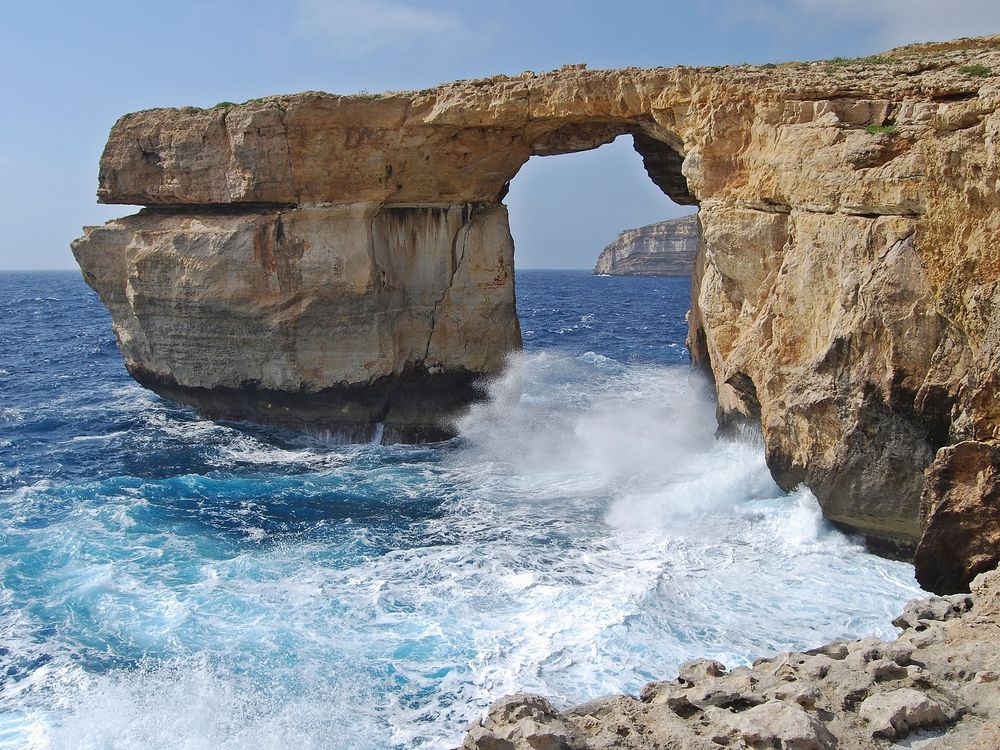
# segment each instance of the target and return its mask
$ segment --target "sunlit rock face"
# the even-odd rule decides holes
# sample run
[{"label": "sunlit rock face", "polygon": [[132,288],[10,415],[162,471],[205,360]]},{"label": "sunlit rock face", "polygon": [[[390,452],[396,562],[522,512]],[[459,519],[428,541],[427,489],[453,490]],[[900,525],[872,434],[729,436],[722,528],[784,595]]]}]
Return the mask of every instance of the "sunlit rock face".
[{"label": "sunlit rock face", "polygon": [[[152,207],[137,215],[93,229],[73,246],[87,279],[108,305],[127,365],[140,381],[205,413],[368,432],[383,421],[394,438],[418,439],[449,434],[449,416],[475,395],[474,378],[496,373],[519,340],[513,293],[512,248],[502,200],[508,184],[528,157],[588,150],[630,133],[652,180],[679,204],[698,205],[703,242],[694,266],[690,337],[691,357],[715,381],[723,429],[747,420],[761,425],[771,470],[782,486],[810,485],[830,519],[890,548],[910,550],[921,536],[924,471],[948,446],[967,439],[992,444],[1000,437],[996,387],[1000,363],[1000,198],[997,193],[1000,78],[980,73],[1000,69],[1000,37],[897,49],[875,59],[750,67],[588,71],[574,65],[554,72],[458,82],[423,91],[354,98],[315,93],[270,97],[227,108],[150,110],[123,117],[114,127],[101,163],[99,200]],[[928,490],[947,491],[946,479]]]},{"label": "sunlit rock face", "polygon": [[[187,211],[151,209],[92,230],[73,247],[89,282],[101,291],[129,370],[139,382],[168,397],[193,404],[208,416],[254,420],[339,433],[351,439],[368,440],[378,428],[386,439],[439,439],[448,435],[447,421],[476,397],[475,377],[501,368],[505,354],[520,344],[511,277],[513,249],[504,206],[399,207],[376,204],[352,204],[339,206],[223,211],[202,207]],[[469,318],[483,324],[470,330]]]},{"label": "sunlit rock face", "polygon": [[700,231],[697,216],[691,215],[624,231],[602,251],[595,265],[593,273],[609,275],[690,276],[698,250],[700,238]]}]

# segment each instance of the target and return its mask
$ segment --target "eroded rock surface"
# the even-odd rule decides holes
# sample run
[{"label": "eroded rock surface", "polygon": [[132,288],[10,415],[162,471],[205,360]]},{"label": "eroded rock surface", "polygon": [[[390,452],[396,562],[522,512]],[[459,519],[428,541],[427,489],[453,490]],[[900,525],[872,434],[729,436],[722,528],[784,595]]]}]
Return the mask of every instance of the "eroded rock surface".
[{"label": "eroded rock surface", "polygon": [[782,748],[789,750],[870,750],[889,747],[922,731],[923,750],[983,750],[994,747],[1000,732],[1000,622],[1000,570],[979,575],[972,584],[972,593],[912,602],[894,623],[904,630],[895,642],[870,638],[832,643],[803,653],[787,653],[728,670],[715,661],[700,659],[681,665],[678,680],[647,684],[639,696],[609,696],[561,712],[539,696],[518,695],[505,698],[492,705],[484,718],[472,724],[462,746],[464,750],[527,750],[532,747],[565,750],[655,749]]},{"label": "eroded rock surface", "polygon": [[447,438],[447,419],[476,398],[475,377],[501,368],[504,356],[520,343],[511,279],[513,250],[504,206],[411,207],[353,204],[227,211],[196,206],[186,211],[151,209],[92,230],[73,246],[86,278],[112,312],[113,325],[129,371],[140,382],[165,396],[193,404],[207,416],[245,419],[338,432],[359,440],[370,440],[376,425],[382,424],[385,440]]},{"label": "eroded rock surface", "polygon": [[700,228],[696,214],[624,231],[601,252],[593,270],[594,274],[620,275],[691,276],[700,241]]},{"label": "eroded rock surface", "polygon": [[[997,528],[996,504],[984,503],[957,526],[947,511],[958,502],[950,476],[961,482],[962,505],[972,507],[978,480],[961,473],[949,447],[975,440],[994,473],[1000,418],[996,395],[1000,366],[1000,155],[1000,37],[901,48],[870,59],[753,67],[586,70],[574,65],[551,73],[455,82],[426,91],[351,98],[312,92],[211,109],[159,109],[128,115],[115,124],[101,162],[99,200],[156,207],[97,229],[73,246],[86,278],[110,307],[127,366],[143,383],[212,414],[332,426],[365,434],[384,421],[394,436],[414,439],[447,434],[447,416],[473,395],[470,380],[499,370],[506,354],[518,346],[509,233],[502,201],[509,182],[528,158],[590,149],[629,133],[653,181],[679,203],[698,205],[704,244],[695,263],[689,346],[696,364],[715,380],[722,428],[747,420],[760,422],[771,472],[786,489],[804,482],[815,492],[827,517],[889,549],[909,553],[921,537],[923,507],[940,530]],[[955,589],[1000,553],[979,547],[975,564],[960,561],[940,585]],[[926,536],[919,560],[944,560],[950,532]],[[932,464],[943,469],[925,486],[924,471]]]},{"label": "eroded rock surface", "polygon": [[919,580],[925,588],[938,591],[959,590],[975,575],[992,567],[1000,550],[1000,445],[994,442],[966,441],[941,449],[928,470],[924,498],[925,529],[915,557]]}]

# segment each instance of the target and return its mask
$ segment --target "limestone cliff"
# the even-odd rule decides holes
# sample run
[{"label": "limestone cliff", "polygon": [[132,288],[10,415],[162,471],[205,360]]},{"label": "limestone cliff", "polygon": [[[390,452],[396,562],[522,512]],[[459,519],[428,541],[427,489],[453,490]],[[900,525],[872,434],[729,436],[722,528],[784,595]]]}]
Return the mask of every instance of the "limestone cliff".
[{"label": "limestone cliff", "polygon": [[[409,207],[359,203],[350,205],[285,207],[150,209],[92,230],[73,246],[88,282],[97,289],[112,314],[113,326],[130,373],[141,383],[168,397],[194,405],[206,416],[246,419],[336,433],[354,440],[369,440],[381,423],[384,440],[438,439],[449,436],[445,419],[476,399],[475,376],[501,368],[505,354],[520,345],[511,278],[513,253],[504,206]],[[480,321],[470,330],[467,320]]]},{"label": "limestone cliff", "polygon": [[604,248],[597,261],[593,273],[612,275],[691,276],[700,237],[698,220],[695,214],[661,222],[621,232],[614,242]]},{"label": "limestone cliff", "polygon": [[312,92],[211,109],[158,109],[124,116],[114,127],[100,164],[100,201],[150,206],[136,216],[93,229],[73,246],[86,278],[109,307],[127,366],[144,384],[214,414],[364,430],[383,420],[398,437],[446,434],[439,421],[473,395],[471,379],[495,372],[519,340],[514,304],[511,244],[502,197],[527,158],[590,149],[629,133],[653,182],[678,203],[698,205],[703,241],[693,275],[690,345],[693,359],[716,383],[722,427],[747,419],[761,423],[770,468],[782,486],[810,485],[829,518],[882,544],[908,551],[922,537],[917,570],[926,586],[958,587],[999,557],[996,549],[955,557],[948,539],[976,537],[1000,524],[995,497],[977,477],[997,469],[1000,411],[996,396],[1000,369],[1000,110],[1000,37],[901,48],[872,58],[751,67],[587,70],[575,65],[551,73],[455,82],[427,91],[352,98]]}]

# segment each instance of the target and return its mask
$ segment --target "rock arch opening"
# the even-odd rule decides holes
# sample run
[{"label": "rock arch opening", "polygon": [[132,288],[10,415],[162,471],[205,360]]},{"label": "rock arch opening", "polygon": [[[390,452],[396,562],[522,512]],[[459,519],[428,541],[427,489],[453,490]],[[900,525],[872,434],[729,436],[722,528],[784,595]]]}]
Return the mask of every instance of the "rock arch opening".
[{"label": "rock arch opening", "polygon": [[123,117],[114,127],[101,163],[99,201],[147,206],[141,213],[92,229],[73,246],[84,273],[110,309],[127,368],[138,381],[169,398],[189,403],[207,416],[241,418],[342,433],[359,440],[378,433],[386,440],[436,439],[448,435],[449,415],[476,396],[475,381],[501,369],[508,353],[521,346],[514,296],[514,258],[505,197],[514,178],[529,159],[588,151],[629,135],[653,184],[682,206],[696,203],[682,171],[684,140],[624,94],[620,101],[578,101],[567,110],[524,117],[518,97],[494,114],[437,92],[358,99],[321,94],[265,99],[213,110],[152,110]]},{"label": "rock arch opening", "polygon": [[[531,157],[519,170],[502,201],[508,209],[517,269],[593,269],[602,251],[624,232],[630,232],[692,214],[692,199],[687,197],[687,187],[680,170],[679,156],[642,156],[635,147],[633,135],[625,134],[604,145],[583,151]],[[684,203],[675,202],[650,175],[650,163],[659,181],[670,184],[672,190]],[[679,269],[648,269],[651,275],[690,275],[690,266],[682,273]],[[646,251],[655,251],[655,237],[646,237]],[[624,267],[621,274],[634,275]],[[662,152],[677,153],[665,146]],[[655,158],[664,166],[656,167]]]},{"label": "rock arch opening", "polygon": [[[686,314],[690,306],[691,278],[698,246],[697,217],[691,207],[675,204],[651,178],[630,134],[622,134],[609,143],[585,150],[531,157],[519,171],[503,201],[507,207],[514,246],[516,304],[523,348],[529,353],[544,350],[571,357],[593,352],[621,362],[644,362],[650,365],[684,366],[688,363]],[[671,165],[673,185],[686,190],[677,158]],[[646,341],[637,332],[646,331]]]},{"label": "rock arch opening", "polygon": [[[682,139],[677,135],[651,122],[640,124],[624,120],[607,122],[585,121],[568,125],[554,126],[540,125],[541,130],[536,134],[525,132],[530,150],[528,157],[543,157],[591,151],[619,140],[624,136],[631,140],[633,149],[640,156],[645,171],[654,184],[677,205],[697,206],[699,201],[689,189],[687,180],[682,170],[684,159],[684,147]],[[509,185],[509,180],[500,197],[505,195]]]}]

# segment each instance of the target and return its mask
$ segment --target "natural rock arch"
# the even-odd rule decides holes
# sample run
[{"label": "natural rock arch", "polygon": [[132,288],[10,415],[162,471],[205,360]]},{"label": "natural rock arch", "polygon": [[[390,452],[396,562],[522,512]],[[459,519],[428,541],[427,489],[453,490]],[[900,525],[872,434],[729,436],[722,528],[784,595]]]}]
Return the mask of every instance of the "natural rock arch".
[{"label": "natural rock arch", "polygon": [[[308,93],[214,108],[150,110],[123,117],[114,127],[101,162],[99,200],[148,206],[136,215],[90,230],[73,247],[86,278],[108,306],[128,369],[140,382],[212,415],[341,428],[364,438],[382,421],[387,439],[441,437],[440,418],[474,397],[473,380],[497,370],[520,341],[512,287],[512,246],[502,197],[511,178],[529,157],[589,149],[630,132],[653,181],[677,203],[699,203],[704,243],[695,267],[689,338],[693,357],[716,381],[721,424],[748,419],[760,423],[772,472],[787,489],[803,481],[816,492],[828,517],[889,547],[908,550],[947,508],[952,489],[965,486],[960,502],[986,503],[989,495],[963,467],[992,463],[1000,416],[995,396],[999,368],[1000,198],[996,195],[997,86],[959,71],[970,55],[994,65],[996,38],[896,50],[871,63],[818,63],[754,68],[587,71],[576,65],[550,73],[459,82],[424,91],[361,98]],[[998,558],[982,535],[958,534],[964,547],[952,561],[938,535],[925,535],[923,581],[950,588]],[[984,446],[970,465],[946,447],[964,441]],[[921,502],[926,467],[936,471],[931,493]]]},{"label": "natural rock arch", "polygon": [[[101,163],[99,199],[146,204],[144,212],[92,231],[74,246],[86,274],[99,255],[117,261],[117,295],[108,295],[128,368],[139,381],[166,396],[192,404],[209,416],[246,418],[336,432],[354,439],[368,439],[377,427],[386,440],[436,439],[449,434],[448,418],[477,396],[474,380],[499,370],[508,353],[521,347],[513,293],[513,248],[503,199],[514,176],[531,156],[550,156],[593,149],[629,134],[652,181],[677,203],[696,204],[682,172],[684,140],[643,112],[641,103],[600,104],[584,103],[562,114],[536,119],[514,107],[505,116],[475,111],[464,98],[481,87],[458,86],[458,102],[441,93],[360,98],[307,93],[209,110],[155,110],[127,116],[116,123]],[[491,84],[523,90],[530,79],[491,80]],[[582,73],[574,68],[556,76],[571,81]],[[106,275],[94,287],[107,289]]]}]

